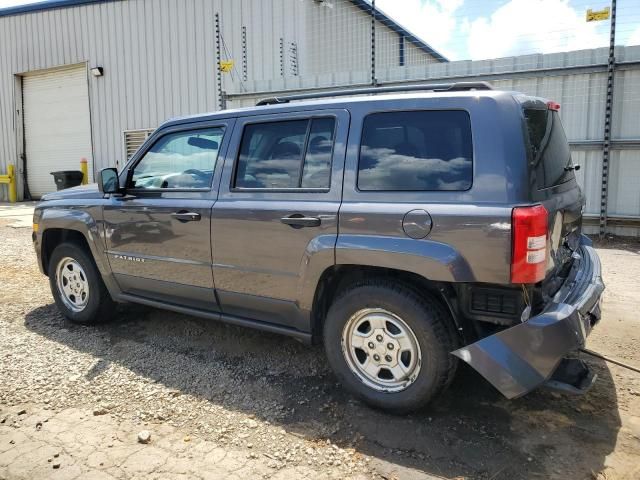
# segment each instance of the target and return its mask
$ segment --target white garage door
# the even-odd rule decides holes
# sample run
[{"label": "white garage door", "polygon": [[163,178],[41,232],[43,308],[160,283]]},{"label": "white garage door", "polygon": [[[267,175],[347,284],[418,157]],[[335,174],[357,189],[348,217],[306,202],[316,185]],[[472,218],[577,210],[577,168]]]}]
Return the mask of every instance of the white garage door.
[{"label": "white garage door", "polygon": [[92,152],[87,75],[85,65],[78,67],[27,76],[23,77],[23,105],[28,185],[31,195],[36,198],[48,192],[55,191],[56,187],[50,172],[64,170],[79,170],[81,158],[87,158],[89,165],[89,177],[91,182],[92,162]]}]

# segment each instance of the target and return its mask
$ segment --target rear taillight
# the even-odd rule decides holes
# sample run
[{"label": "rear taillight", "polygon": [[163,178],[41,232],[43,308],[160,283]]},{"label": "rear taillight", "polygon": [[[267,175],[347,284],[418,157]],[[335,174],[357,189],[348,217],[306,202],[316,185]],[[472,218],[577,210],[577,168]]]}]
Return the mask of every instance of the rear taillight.
[{"label": "rear taillight", "polygon": [[517,207],[512,210],[512,239],[513,243],[511,269],[511,283],[536,283],[544,279],[547,255],[548,213],[542,204],[529,207]]},{"label": "rear taillight", "polygon": [[559,111],[560,109],[560,104],[556,102],[552,101],[548,101],[547,104],[548,109],[554,111]]}]

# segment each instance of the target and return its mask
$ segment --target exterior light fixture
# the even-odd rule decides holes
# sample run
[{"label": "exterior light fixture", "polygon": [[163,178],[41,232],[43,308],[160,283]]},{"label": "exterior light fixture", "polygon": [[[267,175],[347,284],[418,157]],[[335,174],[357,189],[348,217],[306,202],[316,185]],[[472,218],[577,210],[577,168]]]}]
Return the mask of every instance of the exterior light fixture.
[{"label": "exterior light fixture", "polygon": [[91,74],[96,77],[100,77],[103,76],[103,67],[92,67],[90,70]]}]

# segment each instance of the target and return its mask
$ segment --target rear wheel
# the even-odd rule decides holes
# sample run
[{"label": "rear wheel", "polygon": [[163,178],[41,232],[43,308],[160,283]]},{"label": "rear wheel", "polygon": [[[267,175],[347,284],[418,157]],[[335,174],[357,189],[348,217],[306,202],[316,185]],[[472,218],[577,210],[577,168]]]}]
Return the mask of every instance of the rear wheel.
[{"label": "rear wheel", "polygon": [[64,316],[76,323],[88,325],[107,320],[114,314],[116,305],[111,298],[103,282],[99,272],[92,258],[82,247],[72,243],[63,243],[56,247],[51,255],[48,270],[51,289],[56,305]]},{"label": "rear wheel", "polygon": [[324,327],[324,344],[329,361],[341,382],[352,392],[370,405],[398,413],[408,412],[424,406],[444,390],[453,377],[458,360],[448,353],[455,349],[456,342],[450,316],[440,303],[430,296],[387,280],[371,280],[354,285],[335,301],[329,310]]}]

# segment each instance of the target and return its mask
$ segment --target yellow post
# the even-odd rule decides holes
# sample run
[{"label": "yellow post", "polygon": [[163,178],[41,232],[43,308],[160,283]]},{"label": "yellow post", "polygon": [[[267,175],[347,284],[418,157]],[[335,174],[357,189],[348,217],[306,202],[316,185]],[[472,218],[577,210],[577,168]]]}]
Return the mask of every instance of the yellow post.
[{"label": "yellow post", "polygon": [[9,195],[9,200],[12,204],[17,202],[17,185],[15,173],[15,165],[8,165],[9,187],[8,185]]},{"label": "yellow post", "polygon": [[15,165],[8,165],[6,175],[0,175],[0,184],[7,184],[8,186],[9,201],[14,204],[17,200],[17,186],[15,172]]},{"label": "yellow post", "polygon": [[86,158],[82,158],[80,162],[80,170],[82,171],[83,175],[82,184],[84,185],[88,183],[88,163]]}]

